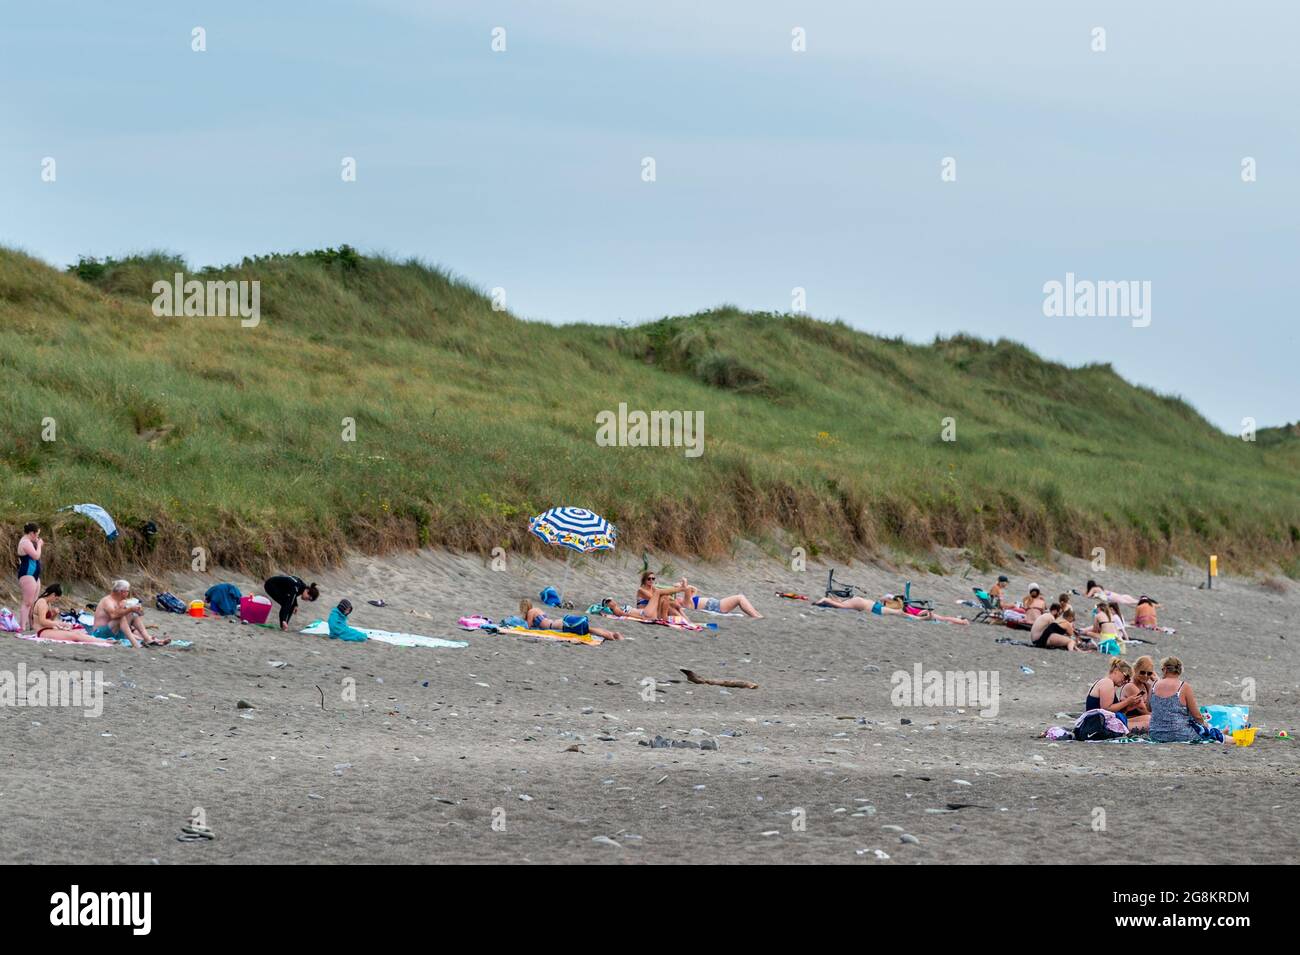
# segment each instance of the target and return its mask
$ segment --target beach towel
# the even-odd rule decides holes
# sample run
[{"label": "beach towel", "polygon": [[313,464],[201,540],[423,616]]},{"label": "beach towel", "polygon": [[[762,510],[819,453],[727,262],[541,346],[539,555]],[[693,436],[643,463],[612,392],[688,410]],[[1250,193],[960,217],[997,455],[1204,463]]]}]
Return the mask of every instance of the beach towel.
[{"label": "beach towel", "polygon": [[[464,648],[469,646],[468,642],[450,640],[413,634],[399,633],[367,628],[356,628],[371,641],[404,647],[445,648]],[[300,632],[311,635],[329,635],[329,627],[325,621],[317,620]]]},{"label": "beach towel", "polygon": [[723,612],[719,610],[711,610],[704,607],[693,608],[698,612],[716,616],[733,617],[744,617],[746,616],[742,611]]},{"label": "beach towel", "polygon": [[810,598],[806,595],[790,592],[776,592],[776,596],[787,599],[798,600],[809,600]]},{"label": "beach towel", "polygon": [[113,519],[104,508],[92,503],[85,503],[58,509],[62,511],[70,510],[89,518],[99,525],[109,541],[115,541],[118,536],[118,530]]},{"label": "beach towel", "polygon": [[653,620],[631,618],[642,624],[664,626],[674,629],[686,631],[692,631],[717,630],[717,624],[712,623],[706,624],[696,624],[679,617],[673,617],[666,619],[651,619]]},{"label": "beach towel", "polygon": [[573,643],[592,646],[598,646],[604,642],[604,638],[589,633],[581,635],[550,630],[537,630],[520,627],[498,627],[493,632],[524,636],[542,640]]},{"label": "beach towel", "polygon": [[17,634],[19,638],[35,642],[69,644],[79,644],[85,646],[110,647],[116,646],[116,641],[100,640],[87,641],[83,640],[74,640],[69,637],[51,636],[40,637],[34,634]]},{"label": "beach towel", "polygon": [[463,616],[458,621],[458,626],[462,629],[473,631],[493,624],[492,619],[476,614]]}]

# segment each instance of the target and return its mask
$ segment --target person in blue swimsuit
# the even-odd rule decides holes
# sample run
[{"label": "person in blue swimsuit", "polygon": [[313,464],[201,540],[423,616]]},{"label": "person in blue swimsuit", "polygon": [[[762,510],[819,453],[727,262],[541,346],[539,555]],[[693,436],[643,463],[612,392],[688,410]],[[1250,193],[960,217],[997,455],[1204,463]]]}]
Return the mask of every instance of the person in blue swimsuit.
[{"label": "person in blue swimsuit", "polygon": [[39,525],[35,523],[27,523],[24,527],[24,532],[18,543],[17,552],[17,576],[21,594],[21,605],[19,619],[20,632],[26,630],[31,612],[40,592],[41,562],[43,547]]}]

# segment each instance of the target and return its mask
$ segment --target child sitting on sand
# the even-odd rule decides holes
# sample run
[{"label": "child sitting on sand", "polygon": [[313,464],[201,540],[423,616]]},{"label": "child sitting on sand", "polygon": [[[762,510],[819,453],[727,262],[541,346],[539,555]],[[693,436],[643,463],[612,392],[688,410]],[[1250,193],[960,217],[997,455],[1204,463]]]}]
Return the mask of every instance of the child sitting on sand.
[{"label": "child sitting on sand", "polygon": [[352,642],[363,642],[367,640],[367,635],[349,624],[347,619],[354,608],[348,599],[343,599],[331,610],[328,619],[329,638]]}]

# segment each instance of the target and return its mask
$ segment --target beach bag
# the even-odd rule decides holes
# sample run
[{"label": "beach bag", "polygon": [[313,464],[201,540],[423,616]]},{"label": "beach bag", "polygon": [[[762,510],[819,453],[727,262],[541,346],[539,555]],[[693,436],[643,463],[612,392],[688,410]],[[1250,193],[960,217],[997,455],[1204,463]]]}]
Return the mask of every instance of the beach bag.
[{"label": "beach bag", "polygon": [[539,593],[539,598],[543,604],[552,607],[558,607],[562,604],[559,594],[553,587],[548,587]]},{"label": "beach bag", "polygon": [[493,623],[491,619],[478,615],[471,615],[467,616],[462,616],[458,621],[458,626],[466,630],[474,630],[489,626]]},{"label": "beach bag", "polygon": [[242,622],[253,624],[264,624],[268,618],[273,605],[270,599],[261,595],[249,595],[241,598],[239,602],[239,615]]},{"label": "beach bag", "polygon": [[0,630],[10,632],[19,632],[20,628],[17,621],[12,612],[8,607],[0,608]]},{"label": "beach bag", "polygon": [[1077,720],[1074,729],[1074,738],[1079,741],[1092,741],[1112,739],[1127,735],[1127,726],[1113,712],[1102,709],[1093,709],[1085,712]]},{"label": "beach bag", "polygon": [[168,592],[164,592],[157,595],[155,599],[156,608],[162,611],[171,613],[184,614],[187,612],[187,605],[172,593]]},{"label": "beach bag", "polygon": [[1210,726],[1227,734],[1250,726],[1249,715],[1249,707],[1240,705],[1212,705],[1201,707],[1201,711],[1207,714]]},{"label": "beach bag", "polygon": [[564,632],[584,636],[588,634],[589,630],[589,622],[588,617],[580,615],[566,615],[563,619],[563,624]]}]

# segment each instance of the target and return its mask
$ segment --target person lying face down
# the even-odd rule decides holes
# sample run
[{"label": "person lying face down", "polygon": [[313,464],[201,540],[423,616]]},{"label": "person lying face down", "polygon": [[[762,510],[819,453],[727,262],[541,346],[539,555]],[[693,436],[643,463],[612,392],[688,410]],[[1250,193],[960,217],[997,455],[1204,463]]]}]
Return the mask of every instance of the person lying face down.
[{"label": "person lying face down", "polygon": [[609,640],[620,640],[624,638],[620,632],[608,630],[590,625],[589,618],[584,615],[569,615],[562,619],[547,617],[543,611],[533,607],[530,601],[525,599],[520,602],[519,614],[525,621],[528,629],[558,631],[578,635],[591,634]]}]

